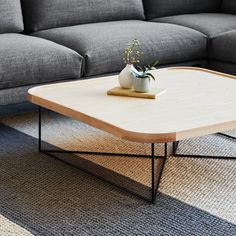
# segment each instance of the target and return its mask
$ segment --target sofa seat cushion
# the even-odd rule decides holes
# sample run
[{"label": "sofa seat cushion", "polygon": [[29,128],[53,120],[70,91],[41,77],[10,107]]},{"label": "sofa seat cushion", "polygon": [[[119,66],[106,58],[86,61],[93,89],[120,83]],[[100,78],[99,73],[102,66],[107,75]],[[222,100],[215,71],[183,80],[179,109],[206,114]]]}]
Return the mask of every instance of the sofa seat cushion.
[{"label": "sofa seat cushion", "polygon": [[27,32],[33,32],[45,29],[60,27],[70,26],[89,23],[101,22],[118,20],[139,19],[145,20],[143,5],[142,0],[32,0],[21,0],[24,17],[25,27]]},{"label": "sofa seat cushion", "polygon": [[81,65],[82,59],[80,55],[74,51],[68,48],[46,40],[35,37],[18,34],[0,34],[0,89],[47,82],[67,79],[78,78],[81,76]]},{"label": "sofa seat cushion", "polygon": [[224,32],[236,29],[236,15],[225,14],[217,13],[203,13],[199,14],[190,14],[182,15],[167,17],[158,18],[154,20],[155,22],[170,23],[185,26],[199,31],[203,33],[209,37],[213,37]]},{"label": "sofa seat cushion", "polygon": [[159,60],[160,64],[174,63],[204,58],[206,55],[207,41],[206,36],[194,30],[189,29],[185,27],[169,24],[159,24],[150,22],[138,21],[118,21],[116,22],[111,22],[90,24],[47,30],[35,33],[33,35],[54,41],[70,48],[76,51],[85,58],[86,71],[86,75],[93,75],[111,72],[116,72],[121,70],[124,66],[123,58],[124,50],[127,46],[128,42],[135,38],[136,38],[141,42],[144,53],[142,60],[144,64],[152,63],[155,60]]},{"label": "sofa seat cushion", "polygon": [[23,18],[21,9],[21,5],[20,0],[0,0],[0,33],[13,33],[22,32],[23,30]]},{"label": "sofa seat cushion", "polygon": [[230,31],[217,36],[217,37],[212,38],[210,42],[210,52],[209,50],[210,55],[210,59],[226,62],[232,63],[236,63],[236,30],[232,30],[234,31]]}]

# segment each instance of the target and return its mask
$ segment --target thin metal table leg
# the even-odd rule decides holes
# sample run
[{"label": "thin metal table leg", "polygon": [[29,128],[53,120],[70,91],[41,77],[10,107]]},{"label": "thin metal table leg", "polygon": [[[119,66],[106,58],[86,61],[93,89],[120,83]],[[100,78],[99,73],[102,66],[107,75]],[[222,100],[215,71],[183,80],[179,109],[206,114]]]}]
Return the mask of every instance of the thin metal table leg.
[{"label": "thin metal table leg", "polygon": [[151,200],[152,204],[155,204],[155,144],[152,143],[151,146],[151,158],[152,166],[151,164],[152,168],[152,196]]},{"label": "thin metal table leg", "polygon": [[166,161],[168,157],[168,143],[165,143],[164,146],[164,159],[159,173],[158,174],[157,182],[155,185],[155,146],[156,145],[152,144],[151,149],[152,167],[152,192],[151,203],[155,205],[157,193],[159,188],[159,186],[162,176]]},{"label": "thin metal table leg", "polygon": [[173,152],[172,150],[173,155],[174,157],[176,153],[178,148],[179,142],[180,141],[175,141],[177,142],[173,142]]},{"label": "thin metal table leg", "polygon": [[[210,155],[203,155],[193,154],[181,153],[177,153],[179,144],[179,141],[175,141],[177,142],[173,142],[173,157],[191,158],[198,158],[211,159],[215,159],[232,160],[236,160],[236,156],[226,156]],[[222,133],[217,133],[217,134],[229,139],[232,141],[235,141],[236,139],[236,137],[232,136]]]},{"label": "thin metal table leg", "polygon": [[216,133],[219,135],[226,137],[230,139],[236,140],[236,137],[226,134],[222,133]]},{"label": "thin metal table leg", "polygon": [[41,135],[41,130],[42,116],[41,111],[42,109],[40,105],[38,108],[38,151],[41,152],[42,152],[42,148]]}]

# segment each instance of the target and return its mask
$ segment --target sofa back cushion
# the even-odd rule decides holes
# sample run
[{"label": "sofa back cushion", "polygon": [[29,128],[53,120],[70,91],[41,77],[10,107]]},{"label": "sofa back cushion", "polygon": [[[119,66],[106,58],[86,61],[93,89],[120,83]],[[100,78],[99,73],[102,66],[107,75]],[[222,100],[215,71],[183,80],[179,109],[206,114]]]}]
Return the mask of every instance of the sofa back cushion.
[{"label": "sofa back cushion", "polygon": [[13,33],[22,32],[23,30],[23,19],[22,15],[21,6],[20,0],[0,0],[0,33]]},{"label": "sofa back cushion", "polygon": [[143,5],[142,0],[22,0],[22,5],[24,18],[25,28],[27,32],[33,32],[45,29],[69,26],[81,24],[100,22],[117,20],[140,19],[145,19]]},{"label": "sofa back cushion", "polygon": [[235,14],[236,14],[236,0],[223,0],[222,5],[222,12],[226,13]]},{"label": "sofa back cushion", "polygon": [[152,19],[160,17],[176,15],[182,14],[201,13],[212,12],[216,12],[220,10],[220,8],[221,0],[143,0],[146,15],[147,19]]}]

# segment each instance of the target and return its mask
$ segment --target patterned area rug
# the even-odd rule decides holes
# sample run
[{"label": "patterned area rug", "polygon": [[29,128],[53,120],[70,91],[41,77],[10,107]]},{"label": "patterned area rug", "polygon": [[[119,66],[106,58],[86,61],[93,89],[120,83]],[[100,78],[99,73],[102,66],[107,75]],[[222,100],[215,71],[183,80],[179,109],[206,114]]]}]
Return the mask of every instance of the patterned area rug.
[{"label": "patterned area rug", "polygon": [[[236,235],[236,160],[219,160],[180,158],[170,157],[165,168],[156,205],[151,205],[102,181],[59,161],[46,156],[37,152],[37,113],[31,113],[22,115],[1,118],[0,158],[0,236],[55,235],[55,236],[66,235]],[[50,112],[45,112],[43,117],[43,139],[45,147],[54,148],[59,147],[65,149],[149,154],[149,145],[128,142],[114,137],[106,133],[83,124]],[[142,158],[83,156],[68,155],[60,158],[66,161],[80,166],[114,182],[133,186],[135,191],[147,191],[150,185],[150,161]],[[213,154],[236,156],[236,147],[234,141],[215,135],[211,135],[182,142],[179,151],[194,154],[195,152],[208,155]],[[163,146],[157,146],[160,153]],[[231,131],[231,135],[236,135],[236,131]]]}]

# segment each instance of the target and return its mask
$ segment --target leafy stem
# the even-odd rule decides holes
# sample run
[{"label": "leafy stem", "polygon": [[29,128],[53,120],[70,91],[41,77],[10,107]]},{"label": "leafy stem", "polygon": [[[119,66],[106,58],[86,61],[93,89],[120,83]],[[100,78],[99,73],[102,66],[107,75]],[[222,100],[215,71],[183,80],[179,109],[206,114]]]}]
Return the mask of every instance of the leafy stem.
[{"label": "leafy stem", "polygon": [[158,61],[156,61],[151,64],[146,66],[140,67],[142,66],[136,67],[138,68],[138,72],[139,73],[135,72],[134,73],[137,78],[148,78],[149,80],[153,79],[155,81],[156,79],[154,75],[150,73],[150,71],[156,69],[157,63],[158,65]]},{"label": "leafy stem", "polygon": [[140,42],[136,39],[135,39],[130,42],[129,42],[128,46],[125,50],[124,53],[124,57],[123,59],[126,64],[135,64],[140,62],[140,58],[142,57],[143,52],[141,50],[141,46]]}]

